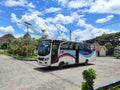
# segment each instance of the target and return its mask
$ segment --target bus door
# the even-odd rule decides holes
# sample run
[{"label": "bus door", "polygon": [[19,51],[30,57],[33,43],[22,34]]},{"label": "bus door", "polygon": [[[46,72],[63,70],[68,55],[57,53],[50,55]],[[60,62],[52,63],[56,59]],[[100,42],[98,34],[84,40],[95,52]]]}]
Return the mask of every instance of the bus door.
[{"label": "bus door", "polygon": [[59,44],[54,42],[53,41],[52,46],[51,59],[51,64],[54,63],[56,63],[58,60],[57,61],[58,57],[58,50]]},{"label": "bus door", "polygon": [[76,43],[75,45],[75,49],[74,47],[76,54],[75,53],[76,57],[76,61],[75,61],[77,65],[79,62],[79,50],[78,45],[80,45]]}]

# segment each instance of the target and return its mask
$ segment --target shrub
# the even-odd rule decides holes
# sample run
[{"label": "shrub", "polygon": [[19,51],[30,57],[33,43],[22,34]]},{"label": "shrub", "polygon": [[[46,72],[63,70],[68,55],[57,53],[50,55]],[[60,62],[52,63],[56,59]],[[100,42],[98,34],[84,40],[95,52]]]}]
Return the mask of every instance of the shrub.
[{"label": "shrub", "polygon": [[118,59],[120,58],[120,54],[114,54],[113,56]]},{"label": "shrub", "polygon": [[9,48],[8,47],[7,51],[10,55],[11,54],[13,53],[13,49]]},{"label": "shrub", "polygon": [[83,80],[84,78],[85,82],[82,82],[82,89],[80,90],[94,90],[93,85],[94,87],[94,81],[92,80],[96,79],[96,74],[94,70],[92,69],[87,69],[89,70],[84,70],[82,74],[83,76]]},{"label": "shrub", "polygon": [[22,56],[26,56],[27,52],[26,54],[26,45],[21,46],[23,47],[18,47],[16,51],[18,55]]}]

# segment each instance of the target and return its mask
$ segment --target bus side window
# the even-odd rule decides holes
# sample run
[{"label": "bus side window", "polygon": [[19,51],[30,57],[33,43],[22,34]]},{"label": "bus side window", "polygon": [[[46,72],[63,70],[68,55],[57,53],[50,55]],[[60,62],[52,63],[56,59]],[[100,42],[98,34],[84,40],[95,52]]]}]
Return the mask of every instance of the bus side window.
[{"label": "bus side window", "polygon": [[91,50],[91,45],[90,46],[89,44],[88,49]]},{"label": "bus side window", "polygon": [[81,42],[79,45],[79,49],[82,49],[80,50],[84,49],[84,46]]},{"label": "bus side window", "polygon": [[74,42],[72,45],[72,50],[75,50],[75,46],[76,47]]},{"label": "bus side window", "polygon": [[64,50],[68,50],[69,48],[69,43],[64,43],[62,44],[60,49]]},{"label": "bus side window", "polygon": [[84,49],[87,50],[91,50],[91,49],[89,45],[84,45]]},{"label": "bus side window", "polygon": [[87,46],[85,45],[84,44],[84,49],[87,50],[88,50]]},{"label": "bus side window", "polygon": [[73,48],[73,44],[71,42],[69,45],[69,49],[72,50]]},{"label": "bus side window", "polygon": [[75,45],[75,49],[79,49],[79,44],[77,42]]}]

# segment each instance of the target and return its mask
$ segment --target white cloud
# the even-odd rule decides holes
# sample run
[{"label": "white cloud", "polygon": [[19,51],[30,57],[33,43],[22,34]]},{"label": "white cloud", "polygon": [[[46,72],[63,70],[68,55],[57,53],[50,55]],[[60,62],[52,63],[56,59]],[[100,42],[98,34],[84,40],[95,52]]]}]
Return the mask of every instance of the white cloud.
[{"label": "white cloud", "polygon": [[78,41],[81,41],[91,39],[101,35],[104,33],[114,33],[119,31],[115,30],[112,31],[108,29],[97,28],[93,27],[93,29],[90,29],[86,28],[85,30],[81,30],[79,29],[73,31],[72,34],[72,40],[75,41],[76,37]]},{"label": "white cloud", "polygon": [[31,8],[32,8],[36,7],[31,3],[27,3],[29,4],[27,6]]},{"label": "white cloud", "polygon": [[57,0],[58,4],[59,4],[64,7],[74,8],[78,8],[87,7],[91,5],[94,0]]},{"label": "white cloud", "polygon": [[85,26],[86,24],[85,20],[83,19],[79,19],[78,23],[76,24],[79,25],[81,27]]},{"label": "white cloud", "polygon": [[116,14],[120,14],[120,8],[119,10],[120,6],[119,0],[57,0],[58,4],[60,4],[62,6],[72,9],[79,9],[79,11],[93,13],[101,13]]},{"label": "white cloud", "polygon": [[12,13],[11,15],[11,17],[12,15],[11,20],[15,21],[19,21],[21,23],[19,24],[18,24],[15,22],[22,30],[24,30],[25,33],[26,31],[26,26],[24,25],[24,21],[26,21],[32,24],[33,25],[29,27],[29,32],[36,37],[37,36],[41,37],[42,33],[41,30],[44,29],[46,30],[45,34],[48,35],[49,38],[54,38],[55,36],[58,32],[57,33],[58,29],[55,24],[52,23],[53,19],[52,21],[46,21],[49,19],[44,19],[39,16],[39,14],[35,13],[30,13],[32,14],[28,13],[30,14],[25,14],[19,19],[15,16],[16,15]]},{"label": "white cloud", "polygon": [[68,3],[68,7],[73,8],[81,8],[90,6],[92,4],[93,0],[73,0]]},{"label": "white cloud", "polygon": [[5,0],[3,3],[5,6],[10,7],[20,6],[25,7],[34,8],[35,6],[31,3],[29,3],[25,0]]},{"label": "white cloud", "polygon": [[64,6],[64,7],[68,4],[69,0],[57,0],[60,5]]},{"label": "white cloud", "polygon": [[24,34],[13,34],[15,38],[19,38],[24,36]]},{"label": "white cloud", "polygon": [[57,8],[51,7],[47,9],[44,11],[47,13],[57,12],[61,10],[61,8]]},{"label": "white cloud", "polygon": [[65,16],[62,14],[58,14],[54,19],[55,23],[59,23],[68,24],[73,22],[73,21],[70,16]]},{"label": "white cloud", "polygon": [[110,15],[106,16],[105,18],[103,18],[96,20],[96,23],[104,23],[111,20],[113,17],[114,19],[114,15]]},{"label": "white cloud", "polygon": [[95,1],[93,0],[57,0],[58,4],[59,4],[64,7],[73,8],[75,9],[80,8],[92,6],[90,5]]},{"label": "white cloud", "polygon": [[5,34],[9,33],[13,34],[15,31],[13,27],[12,26],[8,26],[6,27],[0,27],[0,36]]},{"label": "white cloud", "polygon": [[67,30],[64,26],[60,24],[56,24],[56,26],[58,29],[59,30],[63,32],[67,32]]},{"label": "white cloud", "polygon": [[83,17],[83,15],[78,15],[77,13],[73,13],[69,16],[64,16],[63,14],[59,14],[55,17],[53,22],[56,23],[64,24],[68,24],[72,23],[77,20],[81,17]]},{"label": "white cloud", "polygon": [[95,13],[107,13],[116,14],[120,14],[120,8],[119,10],[120,6],[119,0],[97,0],[91,5],[90,9],[86,10],[86,12]]},{"label": "white cloud", "polygon": [[59,33],[58,39],[61,40],[62,39],[69,40],[69,38],[65,33],[61,33],[60,35]]},{"label": "white cloud", "polygon": [[11,14],[12,19],[11,17],[12,22],[19,22],[17,16],[16,18],[16,14],[12,13]]},{"label": "white cloud", "polygon": [[24,21],[26,21],[32,24],[33,25],[29,27],[29,31],[33,37],[35,37],[39,38],[43,35],[42,34],[41,30],[44,29],[46,30],[45,34],[48,35],[49,38],[56,39],[60,39],[64,38],[68,40],[69,36],[67,36],[68,29],[63,25],[65,24],[67,25],[74,22],[74,23],[78,23],[75,25],[77,25],[84,28],[84,30],[77,29],[72,32],[72,40],[75,40],[77,36],[77,40],[82,41],[80,40],[85,40],[96,37],[97,36],[99,36],[105,32],[106,33],[116,32],[116,30],[112,31],[108,29],[97,28],[91,25],[92,24],[87,24],[85,20],[87,20],[82,16],[84,15],[79,15],[76,13],[72,13],[72,14],[68,16],[64,16],[63,14],[59,14],[54,17],[55,18],[49,17],[45,19],[41,17],[40,17],[38,13],[36,13],[32,12],[34,13],[24,14],[19,20],[13,12],[11,15],[11,20],[16,21],[18,21],[22,23],[23,24],[17,24],[20,28],[26,32],[26,26],[24,25]]},{"label": "white cloud", "polygon": [[87,24],[85,20],[86,19],[80,19],[77,24],[78,25],[81,27],[82,27],[86,28],[83,30],[77,29],[72,32],[72,40],[75,41],[76,37],[78,41],[89,40],[87,39],[96,38],[94,37],[99,36],[103,34],[104,33],[111,33],[118,32],[118,30],[112,30],[100,28],[97,28],[90,24]]}]

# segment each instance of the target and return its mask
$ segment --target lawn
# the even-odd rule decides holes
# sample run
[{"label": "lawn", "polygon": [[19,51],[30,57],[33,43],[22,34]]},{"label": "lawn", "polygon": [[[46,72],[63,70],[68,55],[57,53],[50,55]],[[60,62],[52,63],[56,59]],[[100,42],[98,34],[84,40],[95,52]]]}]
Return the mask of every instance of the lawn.
[{"label": "lawn", "polygon": [[119,87],[114,90],[120,90],[120,87]]}]

